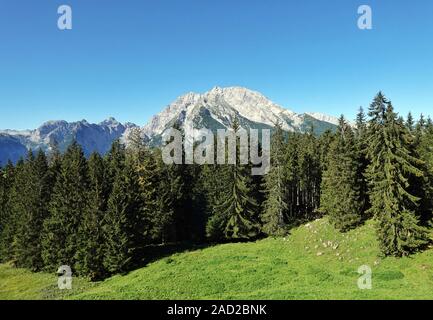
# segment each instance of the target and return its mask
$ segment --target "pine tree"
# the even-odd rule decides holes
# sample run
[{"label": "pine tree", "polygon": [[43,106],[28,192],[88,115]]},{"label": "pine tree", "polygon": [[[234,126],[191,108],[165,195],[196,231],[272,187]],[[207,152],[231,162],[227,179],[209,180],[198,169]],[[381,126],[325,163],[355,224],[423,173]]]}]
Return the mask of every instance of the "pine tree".
[{"label": "pine tree", "polygon": [[[0,167],[0,242],[1,240],[1,236],[8,218],[7,210],[8,210],[7,204],[8,196],[8,189],[6,183],[6,174],[4,169]],[[2,261],[1,253],[1,249],[0,252],[0,261]]]},{"label": "pine tree", "polygon": [[57,144],[53,143],[50,147],[50,152],[49,152],[47,157],[48,161],[50,178],[52,187],[54,187],[54,185],[56,181],[58,176],[60,175],[62,163],[62,154],[61,154]]},{"label": "pine tree", "polygon": [[422,199],[420,204],[421,214],[421,220],[424,222],[428,222],[432,219],[433,207],[433,134],[433,124],[428,120],[425,129],[421,136],[418,137],[418,142],[413,146],[416,148],[415,152],[424,163],[423,170],[425,175],[422,179],[412,182],[416,190],[413,191]]},{"label": "pine tree", "polygon": [[368,129],[366,115],[363,108],[360,106],[356,119],[356,129],[354,130],[356,151],[358,155],[358,162],[359,162],[357,175],[359,185],[360,199],[363,206],[361,210],[364,214],[363,218],[367,218],[365,213],[370,207],[370,205],[367,193],[368,191],[368,187],[366,179],[364,175],[369,163],[367,156],[368,142]]},{"label": "pine tree", "polygon": [[144,240],[142,226],[142,217],[140,197],[140,189],[135,169],[131,162],[126,160],[124,164],[121,163],[122,155],[118,153],[119,158],[114,161],[120,164],[123,169],[121,171],[117,170],[114,180],[114,184],[108,200],[107,211],[104,218],[104,222],[105,252],[103,264],[109,274],[113,274],[119,272],[123,273],[127,271],[137,262],[140,246],[144,246]]},{"label": "pine tree", "polygon": [[[17,238],[19,234],[19,227],[23,224],[22,220],[25,219],[25,209],[26,203],[24,199],[24,194],[27,181],[27,165],[24,159],[22,157],[17,163],[14,172],[14,178],[9,193],[9,199],[8,203],[9,211],[9,222],[6,226],[6,229],[4,235],[5,255],[7,260],[11,262],[15,265],[20,264],[19,260],[17,264]],[[26,158],[33,157],[31,150]]]},{"label": "pine tree", "polygon": [[[195,189],[196,183],[200,174],[200,168],[196,165],[171,164],[173,165],[164,166],[165,173],[170,179],[169,187],[171,195],[169,198],[165,197],[172,205],[173,224],[172,233],[172,240],[177,241],[183,241],[196,240],[202,237],[203,231],[198,230],[205,225],[202,216],[198,212],[198,208],[195,207],[196,201],[196,197],[200,197],[199,190]],[[175,124],[173,128],[182,131],[182,141],[186,140],[184,131],[179,124]],[[182,163],[186,163],[185,144],[182,147]]]},{"label": "pine tree", "polygon": [[431,117],[429,116],[427,119],[425,126],[425,128],[427,131],[432,129],[433,127],[433,121]]},{"label": "pine tree", "polygon": [[410,182],[413,177],[420,177],[424,174],[419,168],[423,163],[410,153],[411,137],[406,127],[398,120],[391,103],[387,101],[383,94],[379,92],[370,107],[369,136],[369,143],[368,156],[371,163],[366,170],[370,188],[369,193],[371,204],[371,213],[377,218],[377,233],[382,253],[386,255],[401,256],[409,254],[416,250],[426,242],[426,230],[419,224],[418,217],[419,199],[408,191],[412,188]]},{"label": "pine tree", "polygon": [[206,223],[206,237],[212,241],[222,241],[225,237],[224,233],[226,221],[226,218],[219,209],[223,200],[221,196],[225,190],[225,185],[221,182],[224,176],[223,172],[226,172],[221,165],[210,164],[212,165],[204,165],[202,169],[200,180],[205,192],[205,212],[207,212]]},{"label": "pine tree", "polygon": [[406,126],[410,133],[411,132],[415,129],[414,128],[415,125],[413,116],[411,112],[409,112],[407,117],[405,125],[406,125]]},{"label": "pine tree", "polygon": [[318,138],[319,154],[319,156],[320,172],[324,172],[327,168],[328,163],[327,163],[330,146],[334,139],[334,135],[333,131],[329,130],[327,130]]},{"label": "pine tree", "polygon": [[416,130],[419,132],[423,131],[425,129],[426,123],[425,118],[423,114],[422,115],[421,113],[420,118],[416,125]]},{"label": "pine tree", "polygon": [[331,145],[328,157],[328,167],[324,174],[322,185],[321,207],[330,217],[330,222],[340,231],[347,231],[357,226],[361,220],[362,201],[360,191],[359,180],[359,158],[356,147],[353,131],[342,116],[339,121],[339,126],[337,130],[336,137]]},{"label": "pine tree", "polygon": [[271,168],[265,179],[264,187],[266,195],[266,199],[264,203],[264,211],[261,218],[263,224],[262,229],[265,234],[275,236],[279,236],[283,235],[287,232],[286,228],[286,224],[288,208],[288,199],[287,180],[285,166],[286,155],[284,134],[280,124],[277,123],[272,139],[271,150]]},{"label": "pine tree", "polygon": [[288,222],[291,223],[297,222],[300,216],[299,212],[300,198],[300,180],[299,151],[300,145],[301,135],[297,133],[289,133],[287,142],[286,151],[286,164],[285,168],[287,180],[288,196]]},{"label": "pine tree", "polygon": [[[152,223],[152,230],[153,238],[158,240],[159,243],[164,244],[170,241],[179,241],[179,235],[176,230],[181,226],[176,226],[176,211],[182,208],[176,208],[176,204],[179,200],[181,196],[182,187],[180,179],[176,174],[176,165],[166,165],[162,163],[159,151],[155,150],[154,160],[158,165],[158,176],[160,180],[159,183],[155,183],[157,195],[158,194],[156,203],[157,205],[157,214],[152,220],[149,216],[149,219]],[[188,226],[184,225],[185,229],[188,229]]]},{"label": "pine tree", "polygon": [[418,146],[423,135],[425,131],[426,125],[426,123],[425,118],[423,114],[421,114],[419,119],[415,127],[414,134],[415,138],[414,143],[415,146]]},{"label": "pine tree", "polygon": [[298,179],[299,177],[298,185],[297,214],[300,219],[307,220],[314,218],[316,210],[320,207],[320,192],[321,178],[322,174],[321,169],[319,147],[318,147],[316,138],[311,131],[301,135],[297,151],[298,153],[297,157],[298,165]]},{"label": "pine tree", "polygon": [[106,163],[102,157],[97,153],[93,153],[88,160],[89,176],[89,186],[88,203],[79,227],[80,245],[77,254],[77,270],[80,274],[88,276],[92,280],[98,280],[103,278],[105,274],[105,270],[103,265],[104,255],[104,245],[105,241],[103,227],[104,217],[107,206],[108,194],[109,187],[107,181]]},{"label": "pine tree", "polygon": [[161,196],[159,186],[161,182],[161,172],[158,163],[158,159],[144,141],[139,130],[134,130],[130,136],[130,143],[127,150],[131,166],[135,172],[139,189],[138,191],[142,204],[141,206],[140,217],[141,228],[143,232],[143,236],[150,242],[160,243],[165,241],[165,214],[170,216],[173,214],[161,210],[160,204],[158,201]]},{"label": "pine tree", "polygon": [[[16,168],[13,166],[12,162],[9,161],[5,167],[0,169],[0,261],[5,262],[9,261],[12,255],[11,248],[11,244],[13,240],[14,229],[15,219],[13,219],[10,206],[11,190],[13,184],[14,184]],[[19,171],[19,163],[17,166]]]},{"label": "pine tree", "polygon": [[[181,192],[183,190],[187,191],[187,195],[183,197],[183,201],[186,201],[186,206],[191,208],[191,215],[188,216],[191,222],[191,226],[190,233],[185,240],[190,240],[196,242],[201,242],[206,239],[206,227],[208,219],[208,213],[205,212],[206,204],[206,196],[204,187],[201,179],[204,166],[200,165],[201,166],[191,166],[190,169],[189,175],[182,175],[183,178],[187,177],[191,177],[191,180],[183,180]],[[260,179],[258,179],[252,183],[257,189],[257,194],[260,190]]]},{"label": "pine tree", "polygon": [[119,140],[115,140],[112,145],[109,151],[106,155],[105,158],[107,166],[107,174],[108,184],[113,188],[115,178],[119,171],[123,171],[125,164],[126,153],[125,149],[125,145],[119,142]]},{"label": "pine tree", "polygon": [[[248,239],[258,235],[258,223],[256,222],[257,208],[257,204],[251,196],[251,180],[249,166],[241,165],[238,160],[235,164],[222,166],[224,180],[221,182],[225,184],[226,191],[222,195],[221,205],[218,207],[226,221],[224,231],[226,239]],[[233,129],[236,133],[240,128],[237,119],[233,124]],[[239,144],[237,144],[237,159],[239,159],[239,155],[240,149]]]},{"label": "pine tree", "polygon": [[56,269],[62,265],[67,265],[74,268],[77,261],[76,256],[79,244],[79,227],[84,214],[87,208],[88,198],[88,173],[87,162],[81,147],[74,141],[68,148],[63,157],[60,171],[53,189],[49,206],[49,217],[45,220],[43,237],[42,241],[43,247],[42,255],[46,268],[50,270]]},{"label": "pine tree", "polygon": [[43,230],[43,224],[48,215],[48,205],[50,198],[50,183],[47,159],[43,151],[40,149],[35,159],[32,151],[30,151],[23,168],[23,182],[16,185],[19,191],[20,195],[15,202],[15,217],[17,217],[17,228],[15,236],[15,258],[18,266],[29,268],[35,271],[41,270],[43,266],[41,237]]},{"label": "pine tree", "polygon": [[[152,184],[157,187],[158,198],[157,202],[159,207],[159,216],[155,217],[153,225],[159,229],[159,233],[163,234],[163,239],[175,242],[195,240],[200,240],[204,238],[205,219],[200,206],[202,205],[201,190],[196,188],[200,175],[201,168],[196,165],[191,165],[173,164],[167,165],[162,162],[162,158],[160,150],[153,150],[154,159],[153,162],[157,166],[155,171],[162,177],[155,177],[160,182]],[[175,124],[173,128],[182,131],[182,140],[185,141],[185,135],[179,124]],[[182,155],[183,163],[185,163],[185,151],[183,145],[182,150]]]}]

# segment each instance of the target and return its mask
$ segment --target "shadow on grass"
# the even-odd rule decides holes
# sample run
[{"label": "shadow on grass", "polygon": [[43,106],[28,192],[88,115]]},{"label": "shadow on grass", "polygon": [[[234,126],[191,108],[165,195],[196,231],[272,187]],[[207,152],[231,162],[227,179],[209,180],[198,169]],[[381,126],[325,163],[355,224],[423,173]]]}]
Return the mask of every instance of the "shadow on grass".
[{"label": "shadow on grass", "polygon": [[140,250],[138,253],[139,258],[133,264],[130,271],[141,268],[145,267],[149,264],[157,261],[177,253],[183,253],[191,251],[199,250],[216,245],[216,243],[201,243],[185,242],[180,243],[172,243],[157,245],[149,245],[142,248]]}]

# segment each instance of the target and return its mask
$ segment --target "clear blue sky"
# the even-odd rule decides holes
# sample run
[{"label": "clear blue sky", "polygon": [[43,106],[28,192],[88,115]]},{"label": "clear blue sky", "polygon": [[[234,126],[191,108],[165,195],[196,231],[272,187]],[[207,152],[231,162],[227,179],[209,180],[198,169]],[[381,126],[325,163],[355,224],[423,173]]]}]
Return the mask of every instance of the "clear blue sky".
[{"label": "clear blue sky", "polygon": [[[189,91],[204,92],[215,86],[240,85],[259,91],[277,103],[297,112],[314,111],[353,118],[359,105],[367,107],[377,91],[383,90],[402,114],[412,110],[416,115],[422,112],[429,114],[433,106],[433,0],[302,0],[297,1],[281,0],[64,0],[60,1],[0,0],[0,128],[32,129],[49,119],[101,121],[109,116],[142,125],[179,95]],[[357,28],[357,7],[367,3],[373,8],[373,31],[362,31]],[[57,30],[57,7],[68,3],[73,9],[73,31]]]}]

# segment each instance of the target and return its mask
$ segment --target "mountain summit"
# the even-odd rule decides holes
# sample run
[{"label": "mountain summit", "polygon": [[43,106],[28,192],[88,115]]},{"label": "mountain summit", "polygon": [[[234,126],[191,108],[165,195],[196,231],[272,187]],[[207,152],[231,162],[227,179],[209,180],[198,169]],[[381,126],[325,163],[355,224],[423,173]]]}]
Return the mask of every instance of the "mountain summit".
[{"label": "mountain summit", "polygon": [[204,94],[188,93],[178,98],[161,112],[153,117],[149,123],[142,128],[142,133],[152,140],[158,140],[162,133],[176,123],[185,129],[196,129],[207,128],[212,130],[230,127],[234,119],[238,118],[242,127],[247,128],[273,128],[278,121],[284,130],[292,132],[304,132],[312,128],[318,135],[328,129],[334,129],[338,122],[337,118],[316,113],[297,114],[276,104],[258,92],[241,87],[229,87],[225,88],[215,87]]},{"label": "mountain summit", "polygon": [[[304,132],[312,128],[316,134],[320,134],[329,129],[334,130],[338,122],[337,118],[317,113],[310,113],[298,114],[276,104],[260,93],[241,87],[215,87],[209,91],[201,94],[191,92],[179,97],[162,111],[153,117],[150,122],[140,129],[144,138],[154,145],[159,145],[161,141],[161,136],[164,131],[176,124],[186,130],[206,128],[213,130],[230,128],[235,118],[239,120],[241,126],[246,129],[272,129],[278,121],[284,130],[292,132]],[[62,152],[74,140],[81,144],[87,157],[93,152],[106,153],[114,140],[118,139],[127,142],[132,128],[138,128],[135,124],[129,123],[122,124],[113,118],[109,118],[98,124],[92,124],[84,120],[76,122],[56,121],[48,121],[35,130],[18,131],[12,130],[0,130],[0,165],[4,165],[9,159],[15,162],[30,149],[41,149],[47,151],[55,141]]]}]

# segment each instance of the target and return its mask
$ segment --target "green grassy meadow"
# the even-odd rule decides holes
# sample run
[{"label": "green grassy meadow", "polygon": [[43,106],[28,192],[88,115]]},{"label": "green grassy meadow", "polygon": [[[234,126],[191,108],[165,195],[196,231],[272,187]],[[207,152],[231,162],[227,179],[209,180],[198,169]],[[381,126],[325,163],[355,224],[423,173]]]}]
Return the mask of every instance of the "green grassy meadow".
[{"label": "green grassy meadow", "polygon": [[[291,234],[285,238],[268,238],[257,242],[225,244],[171,254],[149,263],[144,267],[124,275],[117,275],[101,282],[91,283],[85,279],[73,278],[73,290],[58,290],[56,276],[42,273],[32,273],[26,270],[13,268],[7,264],[0,265],[0,299],[259,299],[433,299],[433,248],[405,258],[380,258],[374,231],[374,223],[369,221],[361,227],[345,234],[335,231],[325,218],[294,228]],[[373,271],[371,290],[360,290],[356,284],[360,275],[356,272],[361,265],[368,265]]]}]

